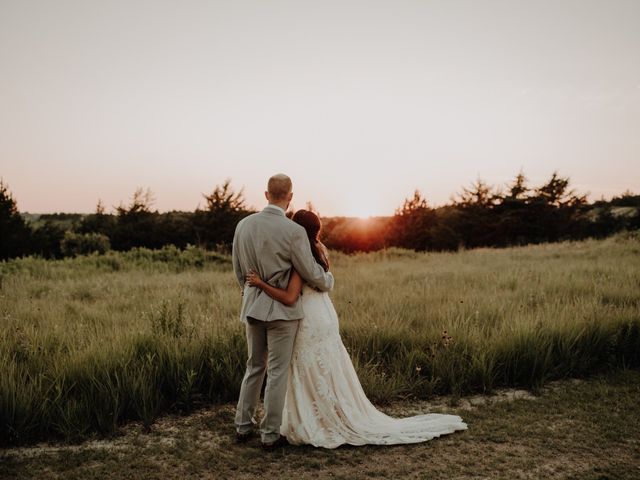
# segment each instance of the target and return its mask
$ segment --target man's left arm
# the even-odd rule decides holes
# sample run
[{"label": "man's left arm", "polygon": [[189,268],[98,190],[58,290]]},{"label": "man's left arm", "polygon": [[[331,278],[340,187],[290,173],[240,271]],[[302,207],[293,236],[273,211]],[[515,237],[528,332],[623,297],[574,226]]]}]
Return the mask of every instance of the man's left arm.
[{"label": "man's left arm", "polygon": [[244,289],[245,277],[244,273],[242,272],[242,268],[239,259],[239,254],[238,256],[239,249],[238,232],[236,227],[236,231],[234,235],[232,249],[232,262],[234,273],[239,284],[242,289]]}]

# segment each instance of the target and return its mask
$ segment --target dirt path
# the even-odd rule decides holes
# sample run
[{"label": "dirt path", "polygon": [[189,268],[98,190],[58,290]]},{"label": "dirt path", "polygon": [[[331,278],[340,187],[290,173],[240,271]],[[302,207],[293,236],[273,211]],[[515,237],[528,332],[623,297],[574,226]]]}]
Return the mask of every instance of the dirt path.
[{"label": "dirt path", "polygon": [[137,424],[128,424],[116,438],[90,440],[79,445],[41,444],[30,447],[0,450],[0,478],[84,479],[93,478],[181,478],[344,478],[515,479],[560,478],[591,479],[640,479],[640,405],[640,371],[626,371],[584,380],[571,380],[549,383],[538,396],[523,390],[504,389],[491,395],[467,397],[452,406],[449,398],[437,398],[431,401],[398,402],[382,408],[391,415],[400,416],[429,412],[456,413],[463,417],[470,429],[416,445],[385,447],[342,447],[335,450],[326,450],[309,447],[288,447],[272,453],[263,453],[256,439],[243,447],[233,444],[233,405],[221,405],[203,409],[186,417],[168,416],[159,419],[148,434]]}]

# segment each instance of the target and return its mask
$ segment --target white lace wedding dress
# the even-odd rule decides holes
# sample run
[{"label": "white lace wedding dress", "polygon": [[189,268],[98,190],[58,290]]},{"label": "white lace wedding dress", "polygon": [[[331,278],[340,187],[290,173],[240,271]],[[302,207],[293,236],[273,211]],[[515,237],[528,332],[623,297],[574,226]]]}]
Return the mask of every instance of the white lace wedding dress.
[{"label": "white lace wedding dress", "polygon": [[291,444],[308,444],[318,447],[335,448],[343,444],[359,445],[370,444],[394,444],[423,442],[439,436],[468,428],[460,416],[434,413],[404,418],[392,418],[376,409],[365,395],[349,355],[342,342],[339,332],[338,317],[328,294],[316,291],[305,285],[303,289],[302,301],[305,317],[300,323],[292,358],[281,432]]}]

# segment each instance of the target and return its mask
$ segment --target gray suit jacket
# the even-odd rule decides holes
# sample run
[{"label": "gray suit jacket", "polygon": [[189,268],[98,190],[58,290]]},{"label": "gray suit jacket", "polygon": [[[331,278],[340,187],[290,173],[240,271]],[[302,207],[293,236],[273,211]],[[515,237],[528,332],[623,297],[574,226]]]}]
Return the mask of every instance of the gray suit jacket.
[{"label": "gray suit jacket", "polygon": [[232,256],[234,272],[240,285],[243,289],[243,296],[240,320],[245,321],[250,318],[262,321],[303,319],[304,315],[299,298],[294,306],[286,306],[274,300],[258,288],[245,285],[245,277],[251,268],[258,273],[263,280],[276,287],[286,290],[293,267],[308,284],[322,291],[329,291],[333,288],[334,280],[333,275],[322,268],[313,257],[305,229],[286,217],[280,208],[269,205],[260,212],[250,215],[239,222],[234,233]]}]

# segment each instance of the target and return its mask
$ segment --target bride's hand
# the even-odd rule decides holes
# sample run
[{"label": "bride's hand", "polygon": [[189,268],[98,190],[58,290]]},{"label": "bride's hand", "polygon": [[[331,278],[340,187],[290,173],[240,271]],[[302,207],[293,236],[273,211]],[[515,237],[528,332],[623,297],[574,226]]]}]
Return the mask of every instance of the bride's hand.
[{"label": "bride's hand", "polygon": [[251,286],[260,287],[263,283],[262,279],[260,277],[255,271],[251,270],[250,270],[248,274],[246,276],[246,280],[247,284]]}]

